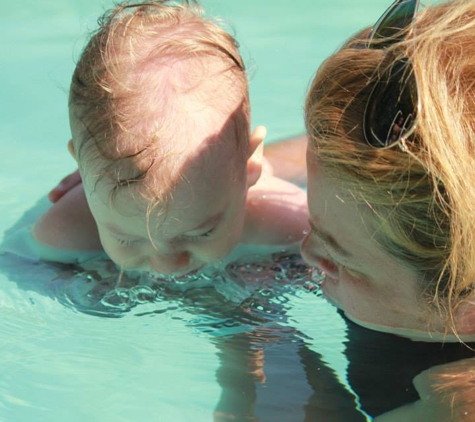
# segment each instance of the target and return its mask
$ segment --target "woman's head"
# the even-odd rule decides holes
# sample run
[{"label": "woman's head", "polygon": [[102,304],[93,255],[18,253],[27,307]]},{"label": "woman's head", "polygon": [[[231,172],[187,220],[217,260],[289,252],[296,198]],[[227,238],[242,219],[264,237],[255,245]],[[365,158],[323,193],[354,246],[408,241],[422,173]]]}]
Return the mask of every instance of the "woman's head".
[{"label": "woman's head", "polygon": [[[472,92],[475,81],[475,3],[471,1],[453,1],[437,6],[428,7],[419,12],[403,41],[384,48],[366,48],[369,29],[352,38],[339,52],[327,59],[318,71],[307,98],[306,107],[306,122],[309,135],[309,156],[310,178],[316,178],[314,189],[309,179],[309,202],[318,200],[313,191],[330,179],[342,196],[355,203],[355,212],[360,213],[368,236],[414,280],[394,279],[394,283],[415,282],[417,300],[421,308],[431,314],[431,310],[439,310],[444,317],[450,318],[472,291],[475,281],[475,219],[472,212],[475,207],[475,97]],[[415,131],[408,139],[406,152],[400,148],[377,149],[367,144],[363,131],[363,119],[369,97],[382,72],[401,58],[408,58],[414,71],[421,106]],[[308,238],[303,247],[304,254],[310,254],[312,244]]]}]

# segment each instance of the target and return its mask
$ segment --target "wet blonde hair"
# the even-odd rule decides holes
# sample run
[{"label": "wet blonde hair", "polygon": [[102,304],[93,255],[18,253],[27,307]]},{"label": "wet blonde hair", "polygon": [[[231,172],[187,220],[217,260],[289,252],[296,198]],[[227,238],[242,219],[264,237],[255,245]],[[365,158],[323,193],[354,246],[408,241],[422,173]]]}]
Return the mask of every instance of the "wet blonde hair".
[{"label": "wet blonde hair", "polygon": [[[210,125],[213,115],[229,116],[225,129],[219,135],[218,142],[235,142],[238,154],[245,164],[249,146],[250,127],[248,87],[244,64],[234,38],[215,22],[204,18],[203,12],[196,1],[175,1],[158,0],[144,3],[123,3],[106,12],[99,20],[99,28],[91,37],[78,62],[73,75],[70,91],[70,118],[81,122],[81,135],[73,140],[82,173],[93,173],[96,181],[106,178],[111,185],[111,193],[115,193],[121,188],[146,182],[152,168],[156,168],[163,176],[156,182],[151,195],[158,203],[177,181],[170,175],[177,171],[186,151],[175,148],[174,141],[190,137],[198,125]],[[200,85],[216,80],[215,88],[223,93],[196,94],[210,112],[203,114],[203,120],[192,126],[180,103],[187,96],[199,91]]]},{"label": "wet blonde hair", "polygon": [[[450,319],[458,305],[473,291],[475,280],[475,16],[475,0],[453,0],[440,5],[429,6],[420,11],[403,41],[385,49],[368,49],[364,47],[370,30],[365,30],[351,39],[335,54],[327,59],[318,71],[308,94],[305,113],[311,148],[317,155],[319,165],[347,186],[352,195],[374,212],[376,239],[389,254],[420,275],[420,285],[424,300],[439,306]],[[379,73],[402,57],[410,58],[417,83],[421,106],[415,133],[409,138],[408,153],[396,147],[380,150],[368,146],[364,138],[362,126],[365,107],[372,88],[377,81]]]}]

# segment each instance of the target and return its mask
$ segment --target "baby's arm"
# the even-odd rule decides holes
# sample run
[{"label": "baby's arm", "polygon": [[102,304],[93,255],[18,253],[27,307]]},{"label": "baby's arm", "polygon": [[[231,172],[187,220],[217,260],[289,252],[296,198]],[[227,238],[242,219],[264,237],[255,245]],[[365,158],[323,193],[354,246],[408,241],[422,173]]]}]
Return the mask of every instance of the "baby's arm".
[{"label": "baby's arm", "polygon": [[261,178],[254,186],[249,189],[246,207],[246,220],[243,243],[270,245],[295,245],[302,240],[308,228],[308,213],[306,192],[294,184],[276,177],[272,176]]},{"label": "baby's arm", "polygon": [[51,190],[48,195],[48,199],[53,203],[57,202],[69,191],[82,182],[81,176],[78,169],[77,170],[63,178],[58,185]]},{"label": "baby's arm", "polygon": [[38,242],[52,248],[63,250],[92,251],[101,251],[102,249],[95,221],[90,211],[84,192],[82,183],[79,183],[63,195],[34,226],[33,231],[33,235]]},{"label": "baby's arm", "polygon": [[269,167],[274,176],[294,183],[300,186],[306,185],[306,159],[307,135],[301,135],[299,136],[274,142],[264,146],[264,157],[265,163],[264,168]]}]

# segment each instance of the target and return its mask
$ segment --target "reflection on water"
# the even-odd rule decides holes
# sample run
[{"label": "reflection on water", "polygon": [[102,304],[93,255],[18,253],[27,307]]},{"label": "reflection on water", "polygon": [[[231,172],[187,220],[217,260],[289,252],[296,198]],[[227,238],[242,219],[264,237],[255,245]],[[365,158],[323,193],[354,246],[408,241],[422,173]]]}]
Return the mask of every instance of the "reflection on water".
[{"label": "reflection on water", "polygon": [[[4,376],[0,381],[0,420],[31,420],[31,414],[47,416],[35,420],[56,421],[61,409],[75,408],[76,395],[87,396],[90,403],[106,397],[122,397],[105,406],[100,416],[109,420],[146,420],[151,411],[161,414],[164,422],[193,421],[268,421],[291,422],[317,420],[328,422],[358,422],[366,420],[358,408],[353,394],[310,344],[324,339],[311,339],[297,328],[294,310],[299,301],[318,306],[325,302],[319,299],[318,280],[297,254],[279,253],[258,261],[246,258],[200,275],[168,279],[150,274],[120,273],[109,260],[94,261],[83,267],[29,262],[7,255],[0,255],[0,269],[25,293],[31,307],[28,312],[20,296],[10,316],[3,311],[5,322],[0,332],[5,351],[0,369]],[[41,309],[41,303],[48,303],[49,309]],[[116,419],[118,414],[130,416]]]},{"label": "reflection on water", "polygon": [[[318,290],[319,274],[311,274],[298,255],[280,254],[260,263],[239,262],[226,266],[223,271],[183,280],[167,280],[149,275],[126,274],[119,278],[119,273],[109,261],[99,261],[89,268],[29,263],[8,255],[0,256],[1,276],[7,275],[0,290],[2,359],[0,365],[0,420],[46,422],[95,420],[146,421],[151,413],[162,415],[163,422],[286,421],[362,422],[366,420],[358,403],[373,417],[419,398],[412,383],[413,377],[428,367],[472,356],[474,352],[460,344],[416,343],[399,337],[370,331],[348,322],[347,338],[342,345],[333,307],[329,311]],[[333,357],[342,349],[348,363],[346,371],[336,373]],[[348,388],[348,381],[358,398]]]},{"label": "reflection on water", "polygon": [[[56,278],[48,285],[56,298],[65,305],[81,312],[104,317],[121,317],[134,310],[136,315],[145,315],[151,313],[162,313],[180,306],[192,311],[214,315],[221,319],[229,311],[241,313],[243,321],[277,321],[284,314],[288,299],[287,295],[300,289],[311,292],[318,292],[311,271],[297,254],[277,253],[267,259],[259,262],[244,259],[231,263],[220,269],[213,268],[199,274],[177,277],[165,277],[147,273],[119,272],[114,264],[107,260],[94,261],[86,266],[80,267],[69,265],[61,265]],[[142,311],[140,305],[155,304],[156,309],[147,306],[147,311]],[[233,313],[233,324],[239,323],[236,319]]]}]

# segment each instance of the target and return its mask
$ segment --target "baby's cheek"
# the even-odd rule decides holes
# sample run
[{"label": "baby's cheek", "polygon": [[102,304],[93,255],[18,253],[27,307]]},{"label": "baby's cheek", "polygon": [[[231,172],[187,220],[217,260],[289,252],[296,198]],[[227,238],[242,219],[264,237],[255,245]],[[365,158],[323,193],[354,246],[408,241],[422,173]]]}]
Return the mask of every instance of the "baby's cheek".
[{"label": "baby's cheek", "polygon": [[114,241],[108,242],[105,238],[104,241],[101,240],[104,250],[108,256],[116,265],[120,267],[125,268],[136,266],[136,262],[137,254],[129,248],[122,248],[117,246]]},{"label": "baby's cheek", "polygon": [[125,258],[122,253],[121,253],[115,249],[117,248],[112,247],[106,243],[104,241],[103,246],[106,253],[109,257],[115,264],[120,266],[123,265],[123,262]]},{"label": "baby's cheek", "polygon": [[197,245],[192,252],[198,259],[209,264],[213,264],[226,257],[230,254],[236,244],[222,239],[221,240],[209,241],[200,245]]}]

